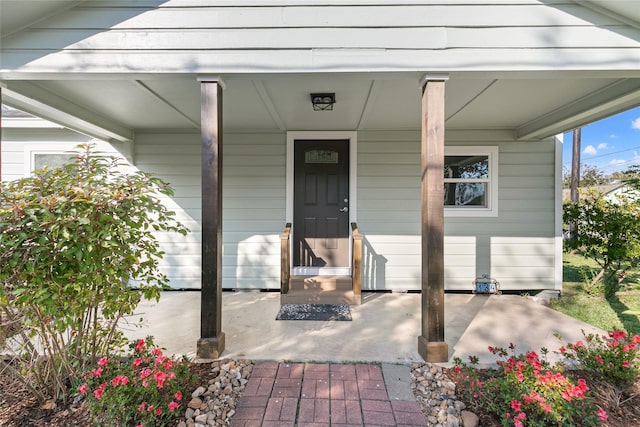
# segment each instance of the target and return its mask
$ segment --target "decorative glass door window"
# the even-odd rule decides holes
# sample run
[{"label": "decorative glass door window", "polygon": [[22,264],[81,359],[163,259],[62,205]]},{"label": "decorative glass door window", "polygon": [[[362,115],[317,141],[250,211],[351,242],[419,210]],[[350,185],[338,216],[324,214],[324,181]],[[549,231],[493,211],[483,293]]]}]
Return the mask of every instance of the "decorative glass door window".
[{"label": "decorative glass door window", "polygon": [[338,164],[338,152],[332,150],[324,149],[314,149],[305,152],[305,163],[310,164]]}]

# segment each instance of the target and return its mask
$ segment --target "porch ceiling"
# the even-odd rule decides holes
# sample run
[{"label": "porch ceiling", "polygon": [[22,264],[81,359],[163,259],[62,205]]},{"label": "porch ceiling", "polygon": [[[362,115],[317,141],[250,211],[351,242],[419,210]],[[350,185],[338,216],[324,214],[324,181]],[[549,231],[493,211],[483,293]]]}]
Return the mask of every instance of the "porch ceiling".
[{"label": "porch ceiling", "polygon": [[[420,73],[396,73],[390,74],[236,75],[222,76],[226,87],[223,96],[223,117],[225,130],[272,131],[299,130],[408,130],[420,128]],[[594,74],[564,73],[528,75],[518,74],[452,73],[446,86],[446,129],[493,129],[510,130],[520,139],[535,139],[558,133],[640,104],[640,78]],[[102,139],[127,140],[136,132],[148,130],[198,130],[200,125],[200,84],[195,75],[162,76],[136,76],[92,78],[67,76],[62,79],[28,81],[8,80],[3,95],[4,103]],[[334,111],[313,111],[309,95],[314,92],[336,92]]]}]

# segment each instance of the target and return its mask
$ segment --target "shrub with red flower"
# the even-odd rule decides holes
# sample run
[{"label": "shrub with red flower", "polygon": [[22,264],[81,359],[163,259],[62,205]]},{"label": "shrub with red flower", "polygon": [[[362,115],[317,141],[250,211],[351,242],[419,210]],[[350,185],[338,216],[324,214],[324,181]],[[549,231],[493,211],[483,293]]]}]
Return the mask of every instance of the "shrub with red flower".
[{"label": "shrub with red flower", "polygon": [[180,409],[183,405],[181,388],[188,384],[190,377],[187,359],[176,360],[163,354],[162,350],[154,345],[151,336],[146,339],[140,339],[129,344],[132,354],[125,358],[117,358],[101,357],[97,363],[98,367],[83,374],[84,382],[78,385],[77,390],[86,400],[90,414],[94,423],[105,426],[123,426],[127,425],[146,426],[168,426],[180,413]]},{"label": "shrub with red flower", "polygon": [[[473,402],[498,417],[503,425],[520,427],[525,426],[596,426],[606,419],[606,413],[594,403],[585,380],[580,379],[576,382],[565,376],[562,365],[551,366],[545,359],[541,359],[534,350],[524,354],[515,354],[515,345],[509,344],[509,351],[499,347],[489,347],[490,352],[498,356],[497,369],[488,371],[488,378],[483,381],[479,381],[479,372],[477,368],[477,357],[471,357],[471,366],[467,365],[457,358],[455,372],[466,371],[468,380],[463,390],[467,401]],[[542,352],[545,356],[547,351],[543,348]]]},{"label": "shrub with red flower", "polygon": [[561,354],[567,359],[575,363],[577,367],[591,372],[599,380],[614,385],[621,393],[633,385],[638,377],[640,365],[640,335],[629,336],[625,331],[612,331],[607,335],[587,334],[582,330],[586,343],[579,342],[572,344],[568,344],[560,348]]}]

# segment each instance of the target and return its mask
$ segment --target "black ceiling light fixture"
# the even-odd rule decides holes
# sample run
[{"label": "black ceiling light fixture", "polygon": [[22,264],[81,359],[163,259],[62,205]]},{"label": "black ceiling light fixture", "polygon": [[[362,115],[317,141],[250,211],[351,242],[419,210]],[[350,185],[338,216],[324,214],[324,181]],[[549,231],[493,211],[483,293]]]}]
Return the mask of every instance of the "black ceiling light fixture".
[{"label": "black ceiling light fixture", "polygon": [[333,106],[336,102],[335,93],[311,93],[310,96],[314,111],[329,111],[333,110]]}]

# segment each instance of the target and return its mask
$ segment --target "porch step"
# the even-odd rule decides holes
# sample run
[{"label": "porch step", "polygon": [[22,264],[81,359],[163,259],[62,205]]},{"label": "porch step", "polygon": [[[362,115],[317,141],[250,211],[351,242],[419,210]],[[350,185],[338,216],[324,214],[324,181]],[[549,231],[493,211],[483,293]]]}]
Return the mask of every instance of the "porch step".
[{"label": "porch step", "polygon": [[340,304],[359,305],[361,302],[361,295],[355,295],[352,288],[352,280],[351,276],[291,276],[290,281],[289,292],[286,294],[281,294],[281,304]]}]

